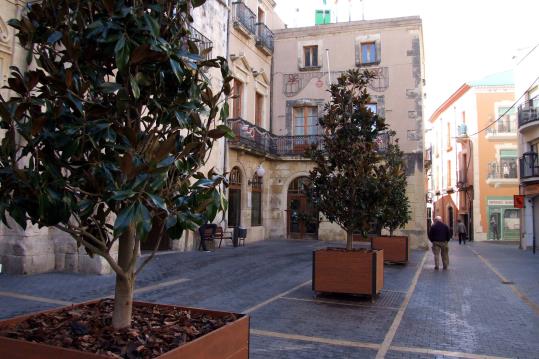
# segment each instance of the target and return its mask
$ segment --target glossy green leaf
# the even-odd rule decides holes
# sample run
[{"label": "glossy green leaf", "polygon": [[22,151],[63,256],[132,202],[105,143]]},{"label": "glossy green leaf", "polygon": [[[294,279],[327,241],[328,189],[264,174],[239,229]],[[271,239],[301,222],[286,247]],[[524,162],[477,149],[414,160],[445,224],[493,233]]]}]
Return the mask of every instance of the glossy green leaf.
[{"label": "glossy green leaf", "polygon": [[135,99],[139,99],[140,95],[140,89],[138,84],[135,78],[131,76],[130,79],[131,90],[133,95]]}]

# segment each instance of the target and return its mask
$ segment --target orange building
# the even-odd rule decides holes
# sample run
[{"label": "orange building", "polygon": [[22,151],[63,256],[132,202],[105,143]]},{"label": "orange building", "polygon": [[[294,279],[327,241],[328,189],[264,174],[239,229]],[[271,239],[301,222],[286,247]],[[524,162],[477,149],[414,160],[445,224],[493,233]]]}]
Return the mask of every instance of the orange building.
[{"label": "orange building", "polygon": [[516,112],[514,106],[514,89],[512,72],[504,72],[489,76],[478,81],[465,83],[446,100],[433,114],[430,119],[431,128],[428,148],[432,147],[431,177],[429,181],[429,192],[427,197],[432,198],[433,216],[440,215],[450,228],[455,229],[458,218],[464,221],[470,235],[475,240],[518,240],[520,228],[520,210],[513,208],[513,195],[518,193],[518,154]]}]

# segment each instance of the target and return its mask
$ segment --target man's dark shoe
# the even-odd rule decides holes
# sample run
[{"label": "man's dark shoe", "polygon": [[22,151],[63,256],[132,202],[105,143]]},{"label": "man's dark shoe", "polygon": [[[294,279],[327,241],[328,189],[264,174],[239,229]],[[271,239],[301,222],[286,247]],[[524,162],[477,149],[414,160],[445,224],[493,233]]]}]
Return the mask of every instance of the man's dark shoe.
[{"label": "man's dark shoe", "polygon": [[448,268],[449,267],[445,266],[444,265],[443,270],[447,270]]},{"label": "man's dark shoe", "polygon": [[439,267],[437,266],[434,267],[435,270],[439,270]]}]

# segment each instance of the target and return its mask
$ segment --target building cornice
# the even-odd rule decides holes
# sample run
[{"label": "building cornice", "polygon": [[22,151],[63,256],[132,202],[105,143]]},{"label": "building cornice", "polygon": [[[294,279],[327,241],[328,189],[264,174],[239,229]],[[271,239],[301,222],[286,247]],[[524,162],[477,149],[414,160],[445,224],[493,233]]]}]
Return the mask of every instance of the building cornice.
[{"label": "building cornice", "polygon": [[378,30],[386,28],[407,27],[411,26],[421,28],[422,26],[422,19],[418,16],[412,16],[408,17],[403,17],[383,19],[346,22],[311,26],[306,27],[290,28],[275,30],[274,33],[277,39],[293,38],[297,37],[316,36],[331,34],[342,32],[358,31],[362,31],[375,29]]},{"label": "building cornice", "polygon": [[442,105],[437,108],[431,116],[429,120],[429,122],[434,123],[442,113],[454,103],[468,91],[471,87],[467,84],[463,84],[460,88],[451,95]]}]

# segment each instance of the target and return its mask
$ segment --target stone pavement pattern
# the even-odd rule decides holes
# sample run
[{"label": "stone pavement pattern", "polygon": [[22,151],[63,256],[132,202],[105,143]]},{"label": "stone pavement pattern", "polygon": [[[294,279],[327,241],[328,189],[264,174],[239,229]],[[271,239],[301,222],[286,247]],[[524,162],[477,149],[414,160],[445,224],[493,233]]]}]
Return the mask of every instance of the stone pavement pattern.
[{"label": "stone pavement pattern", "polygon": [[[237,248],[227,247],[211,252],[164,253],[155,257],[138,277],[136,299],[148,301],[248,313],[251,317],[250,358],[381,358],[539,358],[539,255],[521,251],[511,246],[486,243],[473,243],[463,246],[451,241],[450,255],[451,261],[449,271],[434,271],[432,252],[412,251],[409,265],[385,265],[385,288],[375,302],[358,297],[327,295],[315,297],[310,287],[312,250],[329,245],[323,242],[274,240],[261,242]],[[0,318],[57,307],[63,303],[76,302],[113,295],[114,277],[60,273],[50,273],[30,276],[0,274]]]}]

